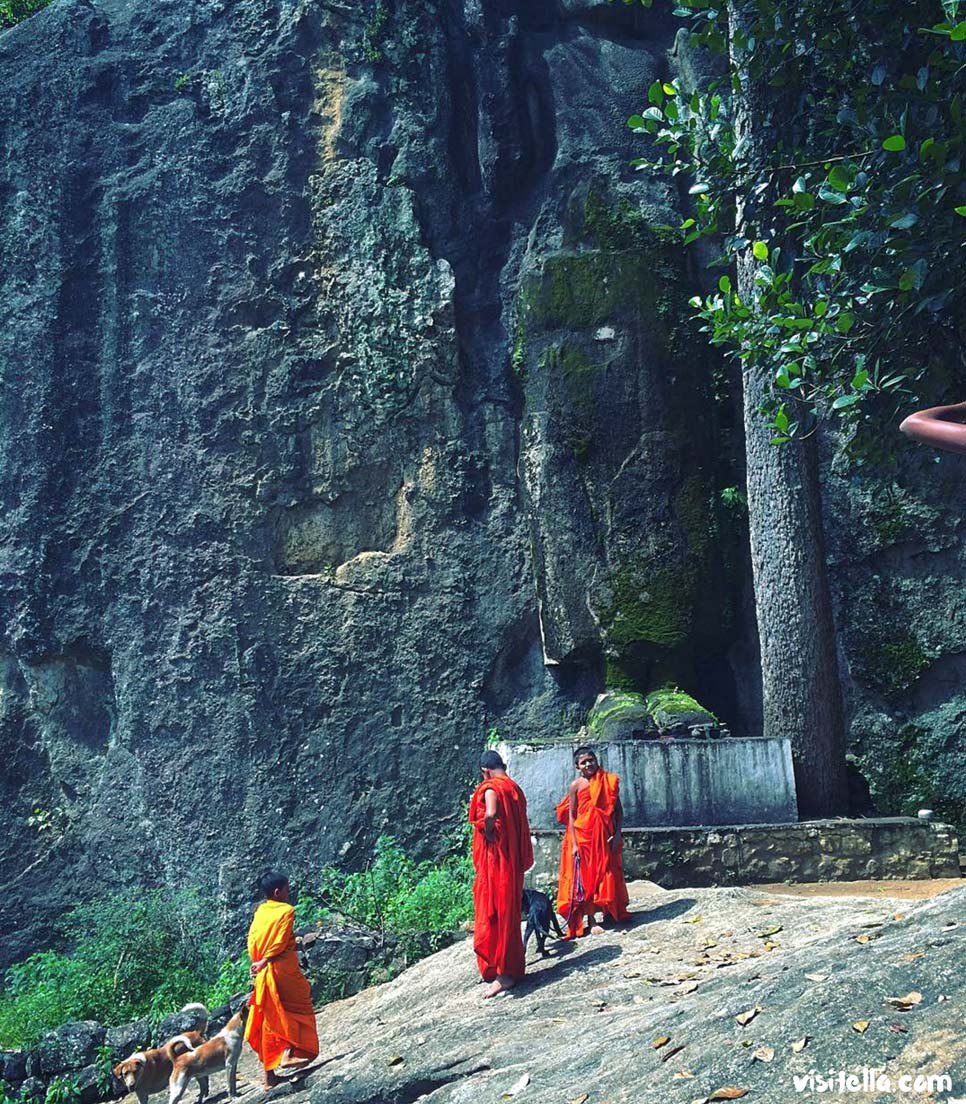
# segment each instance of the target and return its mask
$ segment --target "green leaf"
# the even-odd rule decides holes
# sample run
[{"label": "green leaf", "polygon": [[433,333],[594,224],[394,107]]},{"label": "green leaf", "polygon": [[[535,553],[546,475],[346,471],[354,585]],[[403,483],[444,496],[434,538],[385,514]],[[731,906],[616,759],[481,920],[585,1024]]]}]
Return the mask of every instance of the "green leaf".
[{"label": "green leaf", "polygon": [[836,320],[835,327],[838,332],[842,334],[846,334],[850,332],[856,322],[853,314],[849,312],[843,312]]},{"label": "green leaf", "polygon": [[666,83],[662,83],[661,87],[664,93],[668,96],[675,96],[677,92],[673,85]]},{"label": "green leaf", "polygon": [[755,258],[762,261],[767,261],[769,253],[768,245],[763,241],[756,241],[753,245],[752,250]]},{"label": "green leaf", "polygon": [[661,107],[664,101],[664,96],[660,81],[654,81],[650,86],[648,92],[648,101],[656,106]]},{"label": "green leaf", "polygon": [[952,30],[950,34],[951,41],[957,42],[966,41],[966,21],[961,21]]},{"label": "green leaf", "polygon": [[863,368],[856,372],[851,382],[851,385],[854,390],[860,390],[864,389],[867,383],[869,375],[868,371]]},{"label": "green leaf", "polygon": [[645,120],[640,114],[635,114],[627,119],[627,126],[632,129],[636,130],[643,129],[645,125]]},{"label": "green leaf", "polygon": [[718,285],[721,292],[726,295],[730,295],[732,288],[732,284],[729,275],[722,275],[719,280]]},{"label": "green leaf", "polygon": [[966,206],[960,206],[955,208],[955,212],[961,216],[966,218]]},{"label": "green leaf", "polygon": [[883,149],[890,152],[898,152],[903,151],[906,147],[906,141],[902,134],[894,134],[883,141],[882,146]]},{"label": "green leaf", "polygon": [[708,193],[711,189],[710,184],[703,182],[697,182],[689,188],[689,194],[694,195],[700,195]]},{"label": "green leaf", "polygon": [[803,193],[807,191],[807,184],[805,178],[800,176],[796,180],[793,185],[793,193]]},{"label": "green leaf", "polygon": [[896,229],[908,229],[915,225],[919,220],[919,216],[914,212],[907,212],[906,214],[897,217],[890,222],[889,226]]},{"label": "green leaf", "polygon": [[775,416],[773,424],[777,430],[783,433],[787,431],[789,424],[789,420],[783,403],[779,408]]},{"label": "green leaf", "polygon": [[848,408],[861,401],[861,396],[857,394],[850,394],[846,395],[842,395],[835,399],[832,405],[832,410],[840,410]]},{"label": "green leaf", "polygon": [[844,193],[848,191],[851,185],[851,176],[842,166],[837,165],[829,172],[828,179],[829,185],[836,190]]},{"label": "green leaf", "polygon": [[688,300],[688,305],[696,309],[700,309],[704,306],[702,298],[699,296],[693,296]]}]

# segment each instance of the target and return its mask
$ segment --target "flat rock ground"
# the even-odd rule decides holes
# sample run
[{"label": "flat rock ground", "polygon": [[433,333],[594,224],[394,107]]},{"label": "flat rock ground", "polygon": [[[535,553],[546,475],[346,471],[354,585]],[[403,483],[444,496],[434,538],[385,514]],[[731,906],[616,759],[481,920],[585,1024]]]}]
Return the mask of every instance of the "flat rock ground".
[{"label": "flat rock ground", "polygon": [[[510,995],[484,1001],[469,942],[463,941],[418,963],[394,980],[319,1011],[320,1064],[300,1082],[267,1095],[373,1104],[528,1102],[608,1104],[736,1099],[784,1104],[797,1100],[885,1102],[966,1097],[966,1033],[963,1010],[966,969],[966,882],[920,883],[915,887],[854,884],[849,895],[794,892],[795,887],[724,888],[670,891],[642,882],[630,885],[632,924],[572,943],[549,942],[550,956],[541,960],[531,942],[527,979]],[[949,1074],[953,1085],[932,1094],[900,1091],[899,1078]],[[243,1060],[241,1089],[250,1104],[261,1098],[259,1069],[248,1051]],[[798,1090],[792,1078],[812,1072],[835,1079],[833,1092],[816,1080]],[[868,1091],[867,1068],[890,1081]],[[839,1074],[859,1077],[858,1091],[838,1082]],[[909,996],[906,1011],[888,1001]],[[211,1089],[221,1095],[224,1083],[217,1075]]]}]

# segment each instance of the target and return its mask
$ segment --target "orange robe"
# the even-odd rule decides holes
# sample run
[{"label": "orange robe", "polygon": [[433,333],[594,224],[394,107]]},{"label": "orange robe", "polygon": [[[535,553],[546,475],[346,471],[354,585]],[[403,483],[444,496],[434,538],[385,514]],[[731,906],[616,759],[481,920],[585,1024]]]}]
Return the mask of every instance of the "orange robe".
[{"label": "orange robe", "polygon": [[[474,903],[474,948],[482,977],[487,982],[501,975],[517,979],[525,976],[524,951],[521,929],[521,907],[524,873],[534,862],[524,793],[517,784],[506,776],[495,776],[479,784],[471,799],[468,818],[475,828],[473,835],[473,859],[476,872],[473,889]],[[494,827],[495,839],[488,843],[483,832],[486,790],[493,790],[497,798],[497,815]]]},{"label": "orange robe", "polygon": [[292,1058],[314,1058],[320,1051],[309,983],[299,968],[294,931],[294,909],[289,903],[268,900],[261,904],[255,912],[248,935],[248,952],[253,962],[266,957],[272,959],[255,977],[246,1026],[245,1037],[256,1052],[266,1070],[276,1069],[286,1050],[290,1048]]},{"label": "orange robe", "polygon": [[[622,868],[623,839],[614,853],[607,841],[614,833],[616,808],[619,797],[619,775],[598,769],[585,788],[578,791],[574,828],[579,856],[579,879],[575,878],[573,848],[569,832],[565,832],[562,846],[557,901],[557,911],[567,920],[569,936],[583,935],[585,915],[592,911],[605,911],[616,921],[629,920],[627,891]],[[557,821],[568,826],[570,797],[568,792],[556,807]]]}]

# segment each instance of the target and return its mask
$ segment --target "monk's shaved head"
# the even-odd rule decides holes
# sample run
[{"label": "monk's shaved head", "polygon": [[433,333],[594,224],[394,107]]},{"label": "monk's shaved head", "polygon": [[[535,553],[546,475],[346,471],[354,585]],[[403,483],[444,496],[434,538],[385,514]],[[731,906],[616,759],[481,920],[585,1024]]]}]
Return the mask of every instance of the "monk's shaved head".
[{"label": "monk's shaved head", "polygon": [[574,763],[576,764],[581,757],[588,756],[592,758],[596,761],[597,757],[594,748],[585,745],[579,747],[574,751],[573,756]]},{"label": "monk's shaved head", "polygon": [[505,770],[505,764],[500,755],[495,750],[486,750],[481,756],[479,765],[481,769],[488,770]]},{"label": "monk's shaved head", "polygon": [[275,890],[287,885],[289,880],[287,876],[279,872],[272,870],[267,870],[259,877],[258,882],[259,889],[266,898],[271,898]]}]

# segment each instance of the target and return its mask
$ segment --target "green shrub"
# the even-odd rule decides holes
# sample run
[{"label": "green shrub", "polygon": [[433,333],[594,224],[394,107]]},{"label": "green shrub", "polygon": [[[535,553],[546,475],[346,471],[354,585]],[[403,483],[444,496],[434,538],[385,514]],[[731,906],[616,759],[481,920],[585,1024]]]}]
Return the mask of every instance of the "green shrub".
[{"label": "green shrub", "polygon": [[47,1087],[44,1104],[79,1104],[81,1097],[81,1093],[76,1081],[64,1076],[57,1076],[50,1081]]},{"label": "green shrub", "polygon": [[448,943],[461,924],[473,914],[472,889],[473,869],[467,846],[461,843],[452,854],[440,861],[416,861],[406,854],[394,839],[382,835],[377,842],[373,861],[365,870],[348,873],[331,866],[323,869],[317,896],[309,896],[316,911],[305,909],[302,922],[320,919],[326,907],[376,931],[397,937],[407,960],[411,962]]},{"label": "green shrub", "polygon": [[209,907],[194,892],[147,891],[134,900],[121,896],[105,897],[71,910],[61,928],[67,950],[45,950],[8,969],[0,995],[0,1047],[27,1046],[45,1031],[71,1020],[92,1019],[115,1024],[146,1015],[156,1020],[186,1003],[201,1000],[212,1006],[247,985],[246,962],[229,963],[220,952]]},{"label": "green shrub", "polygon": [[51,0],[0,0],[0,30],[6,29],[26,19],[48,6]]}]

